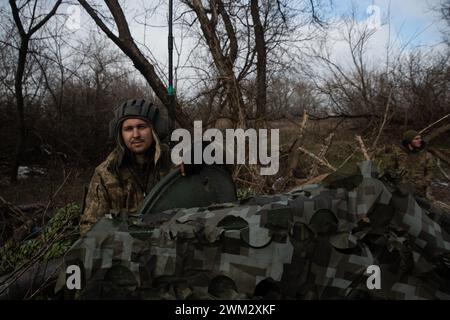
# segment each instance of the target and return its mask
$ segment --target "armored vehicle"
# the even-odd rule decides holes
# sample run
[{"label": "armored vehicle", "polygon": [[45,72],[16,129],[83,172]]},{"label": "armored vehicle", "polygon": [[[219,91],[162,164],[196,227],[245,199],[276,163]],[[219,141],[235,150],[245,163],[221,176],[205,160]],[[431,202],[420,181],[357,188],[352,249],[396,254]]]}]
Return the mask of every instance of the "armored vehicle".
[{"label": "armored vehicle", "polygon": [[[117,218],[103,218],[83,237],[76,242],[58,265],[57,280],[54,289],[57,297],[68,299],[450,299],[450,243],[448,214],[419,201],[399,187],[393,174],[379,175],[372,162],[364,161],[331,174],[320,184],[302,186],[286,193],[273,195],[258,195],[237,201],[232,179],[224,169],[214,166],[207,166],[185,178],[175,171],[162,180],[146,198],[139,214],[131,217],[125,213]],[[68,270],[80,270],[80,290],[71,290],[72,273]],[[12,295],[15,289],[11,288],[4,296]]]}]

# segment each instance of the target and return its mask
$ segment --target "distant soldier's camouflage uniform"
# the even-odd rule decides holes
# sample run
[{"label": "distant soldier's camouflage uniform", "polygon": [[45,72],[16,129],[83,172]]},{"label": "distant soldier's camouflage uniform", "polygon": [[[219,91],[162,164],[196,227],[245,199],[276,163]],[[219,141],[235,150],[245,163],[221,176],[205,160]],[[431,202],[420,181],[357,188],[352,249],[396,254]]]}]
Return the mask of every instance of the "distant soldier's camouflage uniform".
[{"label": "distant soldier's camouflage uniform", "polygon": [[[128,118],[142,118],[148,121],[148,113],[158,114],[152,110],[156,108],[150,103],[143,100],[131,100],[120,106],[116,112],[115,119],[111,122],[110,135],[116,142],[116,148],[112,151],[104,162],[97,167],[91,180],[84,204],[84,209],[80,221],[80,233],[84,235],[99,218],[109,215],[116,217],[121,214],[135,214],[146,195],[156,183],[170,170],[171,164],[169,149],[167,145],[161,143],[152,124],[153,145],[147,154],[147,162],[142,169],[132,161],[120,136],[121,123]],[[147,107],[143,112],[141,106]]]},{"label": "distant soldier's camouflage uniform", "polygon": [[423,141],[423,146],[418,150],[411,151],[407,146],[413,137],[419,133],[411,130],[406,132],[405,132],[401,147],[395,147],[391,161],[392,169],[403,171],[401,181],[407,191],[414,194],[416,196],[423,198],[432,199],[431,184],[433,177],[433,157],[430,152],[427,151],[427,146],[425,141]]},{"label": "distant soldier's camouflage uniform", "polygon": [[[398,194],[393,186],[378,179],[371,162],[360,163],[361,172],[353,177],[330,176],[325,186],[310,186],[285,194],[269,196],[256,196],[238,203],[215,205],[205,208],[176,209],[157,214],[144,215],[141,219],[124,221],[102,218],[86,236],[80,239],[66,255],[56,288],[60,293],[66,284],[65,267],[76,263],[83,271],[83,288],[76,297],[87,299],[111,298],[168,299],[358,299],[450,299],[449,255],[450,251],[450,236],[417,204],[412,196]],[[377,264],[381,270],[381,290],[369,290],[366,285],[367,267]],[[362,222],[368,216],[370,223]]]}]

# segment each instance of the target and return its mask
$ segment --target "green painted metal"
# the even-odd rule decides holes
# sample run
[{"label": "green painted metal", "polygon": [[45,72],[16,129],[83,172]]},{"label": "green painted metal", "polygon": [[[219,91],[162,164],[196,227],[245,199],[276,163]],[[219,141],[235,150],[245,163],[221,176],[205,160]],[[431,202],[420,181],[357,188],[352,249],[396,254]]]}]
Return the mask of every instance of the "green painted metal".
[{"label": "green painted metal", "polygon": [[156,185],[145,199],[139,213],[144,215],[158,213],[167,210],[177,208],[205,207],[215,203],[237,202],[236,189],[231,176],[228,171],[217,166],[205,166],[197,173],[185,176],[180,175],[179,170],[174,170],[165,177]]}]

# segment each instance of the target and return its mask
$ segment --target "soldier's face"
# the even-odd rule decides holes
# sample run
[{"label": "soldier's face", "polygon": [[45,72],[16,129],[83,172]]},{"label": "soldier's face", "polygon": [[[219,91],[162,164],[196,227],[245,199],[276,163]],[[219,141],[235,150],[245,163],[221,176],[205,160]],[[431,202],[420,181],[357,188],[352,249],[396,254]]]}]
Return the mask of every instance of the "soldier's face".
[{"label": "soldier's face", "polygon": [[141,119],[128,119],[123,122],[121,131],[123,140],[127,148],[132,152],[136,154],[141,154],[148,150],[153,142],[153,138],[151,126],[149,123]]},{"label": "soldier's face", "polygon": [[422,145],[422,139],[420,135],[416,136],[411,142],[411,146],[415,148],[420,148]]}]

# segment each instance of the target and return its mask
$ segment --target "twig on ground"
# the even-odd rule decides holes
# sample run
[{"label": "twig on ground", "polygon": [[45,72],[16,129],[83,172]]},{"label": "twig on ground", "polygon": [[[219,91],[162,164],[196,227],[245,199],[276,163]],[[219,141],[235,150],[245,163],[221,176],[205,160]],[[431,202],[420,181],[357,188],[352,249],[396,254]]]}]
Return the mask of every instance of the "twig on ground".
[{"label": "twig on ground", "polygon": [[440,161],[439,157],[437,160],[437,166],[443,176],[449,181],[450,181],[450,177],[445,171],[442,167]]},{"label": "twig on ground", "polygon": [[308,119],[308,113],[304,109],[302,120],[299,135],[300,133],[300,137],[302,135],[304,130],[306,126],[306,123]]},{"label": "twig on ground", "polygon": [[356,138],[360,146],[360,148],[364,156],[365,160],[371,160],[366,147],[361,137],[362,136],[357,135]]},{"label": "twig on ground", "polygon": [[344,166],[354,155],[356,151],[354,151],[338,166],[337,170],[338,170]]},{"label": "twig on ground", "polygon": [[[333,133],[335,132],[331,132],[327,137],[322,147],[317,156],[322,159],[324,159],[326,154],[331,146],[332,140],[335,134]],[[318,163],[316,162],[314,162],[311,169],[309,176],[309,177],[313,177],[317,175],[318,173]]]},{"label": "twig on ground", "polygon": [[334,171],[337,169],[331,165],[326,159],[322,159],[318,157],[318,156],[303,148],[302,147],[298,147],[298,149],[304,153],[317,161],[321,164]]}]

